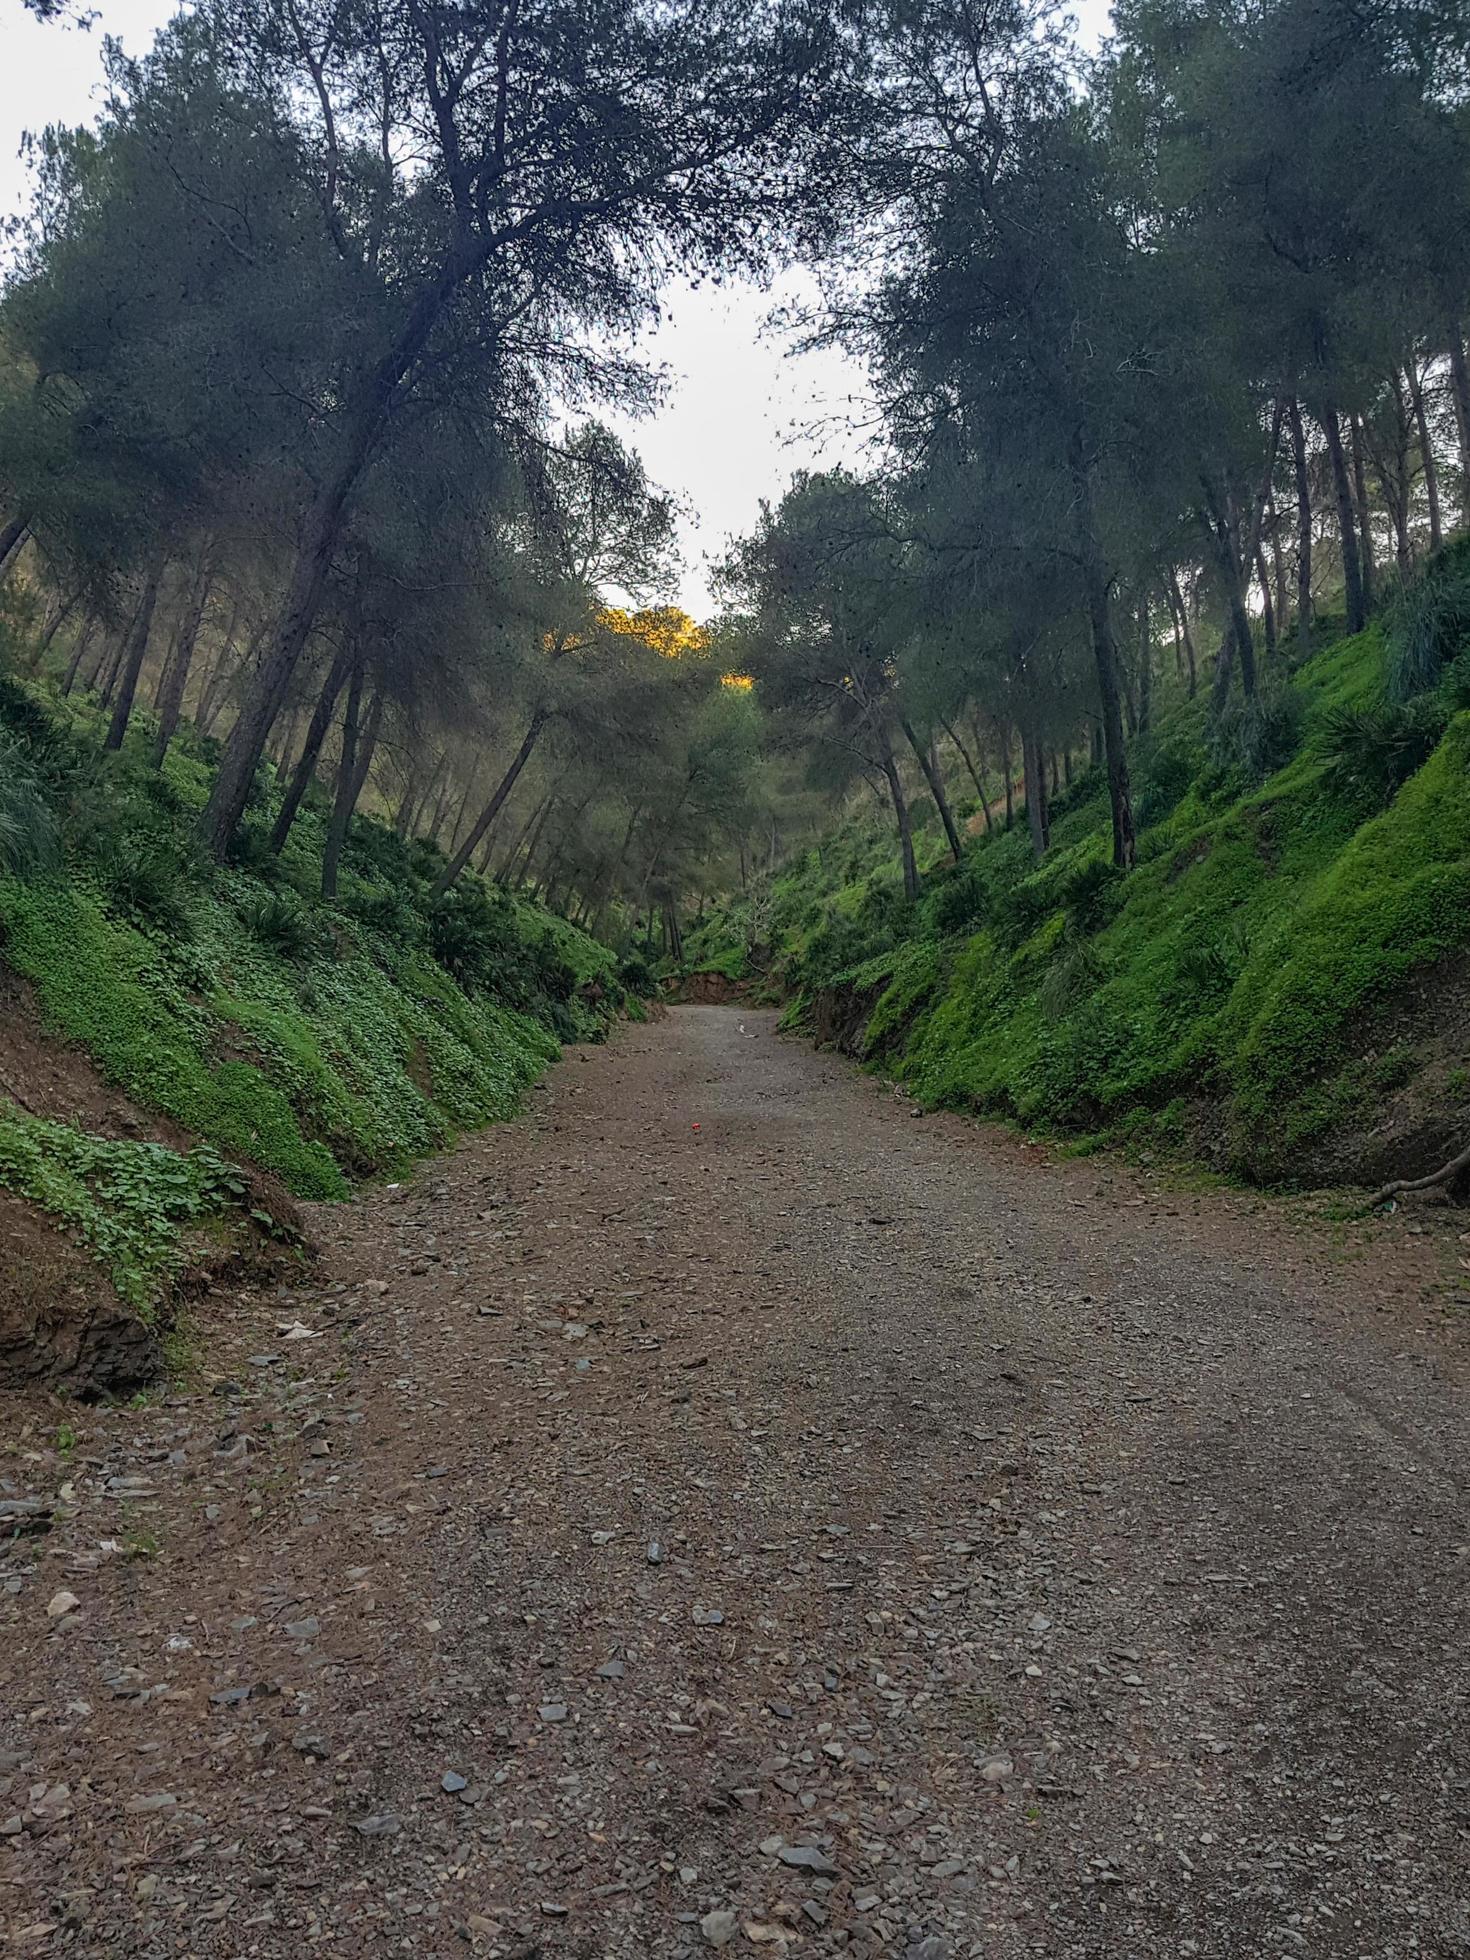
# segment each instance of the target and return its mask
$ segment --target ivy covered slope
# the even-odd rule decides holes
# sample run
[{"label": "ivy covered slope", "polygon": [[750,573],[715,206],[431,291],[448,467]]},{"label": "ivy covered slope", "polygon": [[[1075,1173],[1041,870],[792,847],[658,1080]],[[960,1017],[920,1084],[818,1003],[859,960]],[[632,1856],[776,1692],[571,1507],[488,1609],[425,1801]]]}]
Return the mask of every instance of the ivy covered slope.
[{"label": "ivy covered slope", "polygon": [[[943,860],[933,827],[919,902],[904,904],[897,866],[877,832],[845,833],[787,870],[772,893],[777,979],[793,1000],[789,1018],[903,1078],[923,1103],[978,1111],[1101,1141],[1149,1141],[1264,1182],[1322,1184],[1428,1172],[1470,1129],[1470,656],[1433,662],[1417,687],[1389,625],[1325,645],[1251,710],[1212,725],[1204,700],[1176,701],[1132,753],[1141,828],[1139,868],[1124,878],[1110,866],[1106,793],[1093,772],[1057,799],[1051,849],[1038,865],[1022,828],[975,841],[958,867]],[[1457,655],[1470,622],[1469,605],[1444,652]]]},{"label": "ivy covered slope", "polygon": [[90,1249],[128,1302],[145,1309],[176,1268],[183,1238],[205,1216],[252,1194],[232,1166],[260,1167],[298,1198],[341,1198],[353,1179],[394,1171],[472,1126],[506,1116],[564,1040],[597,1039],[625,998],[612,953],[564,921],[469,877],[437,901],[429,889],[444,860],[432,847],[405,844],[376,820],[354,824],[335,904],[312,896],[320,874],[322,816],[308,807],[279,858],[264,845],[274,785],[265,771],[230,865],[203,864],[190,841],[210,780],[207,746],[177,739],[160,774],[138,753],[102,754],[90,712],[10,681],[0,684],[0,960],[22,979],[47,1032],[85,1050],[103,1081],[199,1142],[192,1154],[158,1143],[86,1136],[29,1096],[27,1112],[0,1097],[0,1188],[52,1213]]}]

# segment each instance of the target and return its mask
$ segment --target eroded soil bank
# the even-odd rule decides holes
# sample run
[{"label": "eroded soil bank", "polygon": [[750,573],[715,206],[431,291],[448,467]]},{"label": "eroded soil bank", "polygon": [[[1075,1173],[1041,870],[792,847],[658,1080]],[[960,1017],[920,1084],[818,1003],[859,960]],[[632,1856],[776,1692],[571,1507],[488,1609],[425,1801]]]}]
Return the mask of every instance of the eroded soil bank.
[{"label": "eroded soil bank", "polygon": [[1454,1241],[1302,1228],[1251,1199],[1179,1196],[1097,1163],[1049,1165],[1026,1147],[947,1118],[916,1120],[890,1090],[775,1034],[772,1015],[739,1007],[688,1007],[562,1062],[520,1122],[484,1133],[403,1187],[315,1213],[326,1269],[309,1287],[217,1298],[189,1388],[135,1409],[70,1411],[41,1393],[5,1403],[0,1499],[20,1533],[0,1557],[0,1920],[17,1950],[95,1955],[685,1955],[714,1949],[903,1955],[1356,1956],[1369,1960],[1470,1953],[1466,1463],[1470,1359]]}]

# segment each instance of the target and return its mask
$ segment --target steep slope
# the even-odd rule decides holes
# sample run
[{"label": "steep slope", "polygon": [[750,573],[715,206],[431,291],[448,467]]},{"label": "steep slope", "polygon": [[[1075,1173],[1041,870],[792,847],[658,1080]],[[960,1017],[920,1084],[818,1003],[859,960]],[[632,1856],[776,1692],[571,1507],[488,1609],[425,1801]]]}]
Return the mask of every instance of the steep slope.
[{"label": "steep slope", "polygon": [[791,1000],[789,1022],[895,1073],[924,1104],[982,1111],[1083,1138],[1167,1147],[1265,1182],[1377,1181],[1433,1169],[1470,1123],[1470,717],[1451,692],[1407,718],[1398,786],[1351,767],[1363,731],[1383,725],[1383,642],[1374,628],[1326,646],[1262,702],[1253,722],[1209,730],[1204,702],[1178,700],[1135,750],[1141,863],[1126,879],[1111,870],[1103,787],[1091,772],[1056,801],[1052,848],[1038,866],[1021,830],[975,841],[960,867],[943,862],[932,829],[920,902],[904,906],[886,840],[877,830],[846,831],[786,870],[773,891],[774,976]]}]

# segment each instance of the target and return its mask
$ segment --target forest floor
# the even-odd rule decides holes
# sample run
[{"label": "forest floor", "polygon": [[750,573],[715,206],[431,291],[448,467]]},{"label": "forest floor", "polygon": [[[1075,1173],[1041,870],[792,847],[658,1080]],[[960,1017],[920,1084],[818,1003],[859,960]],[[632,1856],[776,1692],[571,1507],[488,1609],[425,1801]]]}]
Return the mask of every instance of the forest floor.
[{"label": "forest floor", "polygon": [[518,1122],[480,1134],[406,1183],[315,1214],[327,1265],[310,1285],[211,1301],[188,1384],[134,1409],[69,1409],[38,1395],[6,1410],[0,1504],[38,1498],[37,1529],[0,1552],[0,1935],[15,1951],[123,1956],[677,1956],[717,1950],[910,1956],[1351,1956],[1470,1955],[1469,1310],[1463,1303],[1465,1243],[1450,1224],[1337,1227],[1234,1192],[1184,1192],[1102,1160],[1064,1161],[952,1117],[916,1118],[891,1089],[777,1035],[767,1012],[697,1005],[563,1060]]}]

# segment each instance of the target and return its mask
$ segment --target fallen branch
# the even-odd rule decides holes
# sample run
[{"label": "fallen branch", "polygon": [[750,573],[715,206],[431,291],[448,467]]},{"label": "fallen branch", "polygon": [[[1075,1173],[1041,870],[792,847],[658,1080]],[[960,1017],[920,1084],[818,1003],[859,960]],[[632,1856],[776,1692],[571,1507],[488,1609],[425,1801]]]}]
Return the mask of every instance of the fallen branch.
[{"label": "fallen branch", "polygon": [[1371,1207],[1375,1208],[1400,1194],[1428,1189],[1447,1182],[1460,1171],[1470,1167],[1470,1145],[1432,1173],[1417,1179],[1402,1179],[1390,1181],[1377,1192],[1371,1201]]}]

